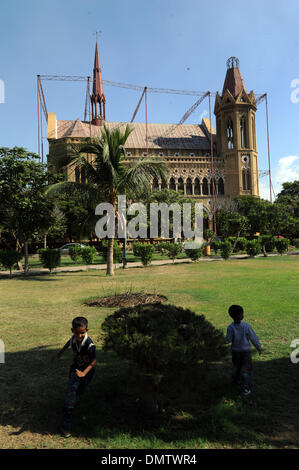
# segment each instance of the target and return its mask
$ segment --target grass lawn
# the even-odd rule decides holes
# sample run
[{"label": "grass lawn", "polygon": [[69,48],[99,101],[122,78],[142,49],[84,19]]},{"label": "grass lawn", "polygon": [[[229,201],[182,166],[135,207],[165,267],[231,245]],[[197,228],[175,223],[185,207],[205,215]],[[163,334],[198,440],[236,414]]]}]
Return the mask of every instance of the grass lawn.
[{"label": "grass lawn", "polygon": [[[1,338],[6,345],[5,364],[0,364],[0,448],[224,448],[299,448],[299,420],[299,365],[290,362],[291,340],[299,338],[298,319],[298,284],[299,256],[289,256],[169,265],[117,270],[114,277],[106,277],[104,271],[60,273],[0,280],[1,306]],[[226,310],[233,302],[242,305],[245,311],[244,319],[252,325],[260,339],[263,349],[261,357],[253,351],[254,369],[254,388],[251,396],[242,399],[230,382],[231,363],[230,355],[220,363],[210,365],[210,375],[207,383],[199,383],[197,398],[192,400],[179,399],[171,414],[162,415],[154,419],[140,417],[136,411],[136,401],[131,384],[131,366],[117,358],[114,354],[101,352],[100,327],[103,320],[114,309],[83,307],[82,303],[87,299],[131,290],[154,292],[167,296],[168,302],[204,314],[209,321],[225,332],[230,320]],[[89,334],[98,347],[96,373],[84,401],[79,404],[74,414],[73,438],[63,439],[58,432],[69,367],[72,359],[72,351],[67,351],[61,359],[51,364],[49,359],[71,336],[71,320],[78,315],[85,315],[89,321]]]}]

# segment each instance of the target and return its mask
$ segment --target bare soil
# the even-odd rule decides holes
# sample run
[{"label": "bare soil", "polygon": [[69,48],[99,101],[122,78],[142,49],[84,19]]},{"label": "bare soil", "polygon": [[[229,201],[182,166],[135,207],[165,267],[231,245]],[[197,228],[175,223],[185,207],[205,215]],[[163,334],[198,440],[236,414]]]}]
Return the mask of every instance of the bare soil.
[{"label": "bare soil", "polygon": [[96,307],[104,307],[108,308],[123,307],[127,307],[134,306],[142,304],[151,304],[159,302],[164,302],[168,299],[165,296],[156,294],[150,294],[142,292],[136,293],[128,292],[124,292],[126,293],[116,294],[112,296],[101,297],[84,302],[83,306]]}]

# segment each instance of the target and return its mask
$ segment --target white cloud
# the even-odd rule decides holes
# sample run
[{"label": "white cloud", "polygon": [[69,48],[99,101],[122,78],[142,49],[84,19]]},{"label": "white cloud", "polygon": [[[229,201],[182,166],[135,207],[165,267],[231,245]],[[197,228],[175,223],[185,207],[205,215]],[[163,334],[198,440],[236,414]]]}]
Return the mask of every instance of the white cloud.
[{"label": "white cloud", "polygon": [[[274,190],[275,196],[282,190],[282,184],[286,182],[292,182],[299,179],[299,156],[287,156],[279,159],[277,166],[271,171],[272,175],[272,186]],[[260,196],[261,198],[270,200],[269,187],[269,180],[267,176],[264,176],[264,178],[259,180],[259,184]]]}]

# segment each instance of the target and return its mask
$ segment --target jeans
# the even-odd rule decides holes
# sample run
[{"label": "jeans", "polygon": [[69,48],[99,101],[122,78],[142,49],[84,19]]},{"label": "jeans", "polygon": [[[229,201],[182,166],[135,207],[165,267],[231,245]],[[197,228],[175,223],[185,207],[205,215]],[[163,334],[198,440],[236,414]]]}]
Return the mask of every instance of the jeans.
[{"label": "jeans", "polygon": [[253,370],[252,366],[251,351],[236,351],[232,350],[232,359],[233,365],[232,378],[234,382],[240,384],[242,389],[250,389],[252,384]]},{"label": "jeans", "polygon": [[76,375],[76,369],[73,364],[70,369],[69,376],[68,388],[64,403],[63,412],[63,419],[62,426],[64,430],[70,431],[72,424],[72,416],[76,401],[78,397],[82,396],[87,386],[91,380],[94,374],[95,370],[93,367],[86,376],[81,378]]}]

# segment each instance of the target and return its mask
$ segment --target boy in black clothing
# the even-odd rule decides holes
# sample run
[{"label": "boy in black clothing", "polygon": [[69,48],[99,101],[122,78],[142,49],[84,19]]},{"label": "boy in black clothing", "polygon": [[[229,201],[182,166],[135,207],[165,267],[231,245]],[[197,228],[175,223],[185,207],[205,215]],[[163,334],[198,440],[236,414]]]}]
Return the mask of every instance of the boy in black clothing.
[{"label": "boy in black clothing", "polygon": [[246,396],[251,393],[252,373],[251,346],[250,341],[261,355],[261,345],[257,336],[251,326],[247,323],[242,321],[244,316],[242,307],[238,305],[231,305],[228,311],[229,315],[233,318],[234,322],[229,325],[227,329],[226,339],[226,343],[232,343],[231,347],[232,351],[233,372],[232,376],[234,382],[241,385],[243,395]]},{"label": "boy in black clothing", "polygon": [[95,346],[90,338],[87,334],[88,328],[88,322],[86,318],[82,317],[76,317],[72,322],[72,329],[73,335],[70,339],[58,353],[52,357],[51,362],[58,358],[71,346],[74,354],[74,361],[70,368],[69,376],[68,389],[64,404],[63,413],[63,418],[61,430],[62,434],[66,437],[70,436],[72,420],[72,414],[76,401],[76,399],[82,395],[86,387],[91,380],[95,372],[94,368],[96,363],[96,359]]}]

